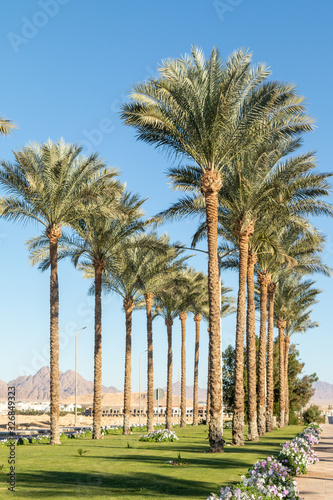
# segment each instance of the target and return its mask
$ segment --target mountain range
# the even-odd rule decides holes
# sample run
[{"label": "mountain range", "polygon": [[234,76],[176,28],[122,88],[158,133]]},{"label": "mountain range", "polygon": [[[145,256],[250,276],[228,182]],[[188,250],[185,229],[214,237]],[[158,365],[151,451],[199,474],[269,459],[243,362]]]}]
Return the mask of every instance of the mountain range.
[{"label": "mountain range", "polygon": [[[49,384],[50,385],[50,367],[42,367],[35,375],[21,376],[8,382],[8,386],[16,386],[16,401],[48,401],[50,398]],[[319,381],[314,383],[315,393],[310,402],[316,404],[333,403],[333,384]],[[75,372],[70,369],[65,372],[60,372],[60,399],[63,400],[74,395],[75,376]],[[77,374],[77,393],[79,397],[93,393],[93,382],[85,380],[80,374]],[[0,380],[0,400],[7,401],[7,384]],[[121,393],[118,389],[112,386],[108,387],[102,385],[102,393],[106,394],[111,393]],[[206,398],[206,389],[198,388],[198,400],[203,402]],[[186,396],[190,401],[193,397],[193,385],[191,386],[186,386]],[[173,396],[180,394],[180,385],[178,381],[173,384]],[[162,389],[166,392],[166,386]]]},{"label": "mountain range", "polygon": [[[16,401],[46,401],[50,400],[50,367],[42,367],[35,375],[21,376],[8,382],[8,386],[16,386]],[[64,399],[69,396],[74,395],[75,391],[75,372],[71,370],[67,370],[66,372],[60,372],[59,380],[60,384],[60,399]],[[77,374],[77,394],[80,395],[88,394],[93,392],[93,382],[87,381],[79,374]],[[0,400],[7,400],[7,384],[0,380]],[[102,386],[102,393],[116,393],[121,392],[112,386],[110,387]]]}]

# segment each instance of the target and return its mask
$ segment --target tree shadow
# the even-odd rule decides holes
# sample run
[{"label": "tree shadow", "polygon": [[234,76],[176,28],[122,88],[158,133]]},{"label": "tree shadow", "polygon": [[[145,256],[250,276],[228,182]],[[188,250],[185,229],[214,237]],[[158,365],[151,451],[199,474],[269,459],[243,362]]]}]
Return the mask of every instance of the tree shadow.
[{"label": "tree shadow", "polygon": [[31,473],[23,473],[17,474],[17,491],[26,498],[43,498],[60,497],[69,498],[73,497],[80,498],[86,498],[107,495],[110,499],[115,495],[145,498],[160,498],[161,493],[168,498],[175,497],[206,498],[210,491],[216,489],[216,485],[206,482],[181,479],[160,474],[134,472],[129,475],[96,473],[41,471]]},{"label": "tree shadow", "polygon": [[[192,465],[198,466],[201,468],[216,468],[225,470],[230,468],[231,469],[250,467],[252,464],[251,460],[245,461],[241,461],[236,456],[235,458],[221,454],[217,455],[213,454],[202,459],[202,457],[195,458],[186,456],[186,460],[189,466]],[[98,460],[102,458],[106,460],[118,462],[120,461],[129,462],[133,461],[135,463],[148,463],[161,465],[165,464],[167,466],[167,462],[171,460],[177,461],[179,450],[175,450],[175,453],[170,453],[169,456],[151,455],[137,455],[133,454],[130,456],[114,456],[108,457],[92,456],[90,455],[85,457],[85,460],[91,459]]]}]

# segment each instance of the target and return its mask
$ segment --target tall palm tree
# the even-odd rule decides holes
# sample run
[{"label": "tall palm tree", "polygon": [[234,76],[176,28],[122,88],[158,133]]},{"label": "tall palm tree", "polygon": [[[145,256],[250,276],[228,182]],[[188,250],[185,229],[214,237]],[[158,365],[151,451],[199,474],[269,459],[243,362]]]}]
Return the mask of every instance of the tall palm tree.
[{"label": "tall palm tree", "polygon": [[129,237],[127,242],[118,249],[117,256],[112,262],[108,262],[103,277],[102,286],[106,293],[114,292],[122,296],[125,313],[126,339],[125,356],[124,393],[124,417],[123,434],[130,434],[131,387],[131,373],[132,337],[132,314],[135,307],[139,305],[142,297],[142,281],[139,279],[141,271],[146,264],[145,261],[146,252],[154,249],[161,251],[165,251],[165,243],[158,241],[154,234],[144,234],[135,236]]},{"label": "tall palm tree", "polygon": [[275,316],[277,325],[279,329],[279,381],[280,389],[279,400],[280,404],[279,417],[279,422],[280,428],[288,424],[289,414],[288,367],[289,341],[291,334],[298,332],[305,332],[310,328],[318,326],[318,323],[312,322],[310,318],[311,310],[308,309],[317,302],[316,298],[320,290],[312,287],[316,282],[309,280],[301,281],[302,276],[294,275],[280,279],[275,299]]},{"label": "tall palm tree", "polygon": [[6,135],[10,134],[12,130],[17,128],[16,124],[10,120],[7,119],[1,116],[0,117],[0,135]]},{"label": "tall palm tree", "polygon": [[[92,289],[95,299],[95,310],[94,325],[95,333],[94,356],[94,385],[93,408],[93,439],[101,439],[102,395],[101,389],[102,381],[102,278],[106,265],[117,257],[118,253],[128,240],[129,236],[141,230],[144,224],[139,218],[142,214],[140,208],[143,202],[138,196],[125,193],[120,196],[123,187],[116,184],[112,199],[110,192],[105,203],[112,211],[113,217],[106,217],[89,214],[72,226],[75,230],[71,235],[63,234],[59,240],[58,259],[69,257],[74,265],[84,271],[84,277],[95,280]],[[30,242],[33,263],[40,261],[47,252],[47,248],[42,239]],[[39,267],[43,270],[47,269],[50,261],[48,257],[43,259]]]},{"label": "tall palm tree", "polygon": [[194,365],[193,399],[193,426],[198,426],[198,388],[199,366],[199,356],[200,334],[200,325],[204,314],[209,317],[208,308],[208,294],[207,277],[201,272],[200,279],[201,283],[197,290],[194,299],[193,297],[192,312],[194,313],[195,331],[195,342]]},{"label": "tall palm tree", "polygon": [[67,144],[62,140],[56,143],[49,141],[41,145],[29,145],[14,153],[15,163],[1,162],[0,183],[6,190],[8,195],[1,200],[1,213],[4,218],[23,223],[33,219],[43,225],[45,229],[45,235],[49,244],[50,268],[50,400],[51,428],[51,444],[60,444],[59,435],[59,332],[58,325],[59,311],[58,258],[58,242],[61,235],[63,226],[69,226],[86,216],[88,212],[99,214],[104,213],[104,208],[101,202],[106,193],[114,191],[116,171],[106,167],[96,154],[92,155],[88,158],[81,156],[82,148],[76,145]]},{"label": "tall palm tree", "polygon": [[179,304],[179,286],[183,285],[182,276],[180,282],[180,273],[176,273],[173,279],[174,286],[172,290],[170,286],[165,290],[161,290],[156,294],[154,316],[159,316],[164,319],[167,330],[168,351],[167,356],[167,391],[166,414],[166,428],[170,430],[172,429],[172,391],[173,369],[172,331],[172,328],[174,320],[180,313]]},{"label": "tall palm tree", "polygon": [[202,283],[202,273],[195,273],[193,269],[186,269],[184,274],[185,281],[178,291],[179,303],[179,318],[181,322],[181,415],[180,426],[184,428],[186,425],[186,350],[185,346],[186,336],[186,326],[187,312],[193,310],[193,305],[198,295],[201,291]]},{"label": "tall palm tree", "polygon": [[274,373],[273,369],[274,341],[274,306],[276,290],[277,284],[274,282],[272,280],[268,286],[268,315],[267,338],[267,389],[266,406],[266,432],[273,432],[273,418],[274,396]]},{"label": "tall palm tree", "polygon": [[[320,258],[320,253],[323,249],[324,239],[322,235],[314,228],[305,221],[298,220],[298,225],[294,226],[287,226],[276,224],[273,231],[275,234],[274,251],[270,251],[269,247],[265,243],[258,247],[258,273],[271,279],[268,289],[268,318],[267,341],[267,391],[266,414],[266,430],[270,433],[273,429],[273,411],[274,393],[273,370],[273,339],[274,317],[274,305],[277,286],[280,279],[284,279],[293,274],[304,275],[317,272],[327,275],[331,274],[329,268],[323,264]],[[265,323],[265,313],[261,320],[261,325]],[[265,293],[261,287],[261,297]],[[261,358],[261,366],[265,361]],[[259,302],[261,308],[262,297]],[[264,387],[261,392],[265,392],[265,385]],[[265,383],[264,379],[261,383]]]},{"label": "tall palm tree", "polygon": [[257,383],[256,368],[257,364],[256,353],[255,313],[255,307],[254,292],[255,288],[254,277],[254,268],[257,261],[257,255],[255,251],[250,251],[248,255],[247,278],[247,318],[246,323],[247,369],[248,399],[248,439],[251,441],[258,441],[259,439],[257,420]]},{"label": "tall palm tree", "polygon": [[[269,145],[238,158],[225,167],[224,184],[219,193],[219,232],[223,238],[230,241],[238,250],[239,280],[239,288],[237,305],[235,391],[233,418],[233,440],[235,444],[243,444],[244,412],[244,399],[243,378],[246,288],[249,246],[254,234],[260,228],[262,217],[266,219],[266,232],[269,224],[274,226],[278,222],[292,220],[296,225],[300,214],[321,211],[329,214],[332,208],[317,198],[328,193],[327,174],[308,173],[314,166],[314,159],[311,153],[284,160],[285,156],[299,147],[299,140],[287,140],[270,150]],[[202,200],[197,196],[188,196],[165,212],[174,217],[202,213]],[[173,172],[171,178],[185,189],[193,184],[194,174],[183,170],[182,175],[177,171]],[[194,244],[208,233],[205,222],[198,229],[193,239]],[[198,186],[200,173],[197,168],[196,182]],[[288,185],[288,190],[284,189],[284,185]],[[263,232],[262,227],[259,234]]]},{"label": "tall palm tree", "polygon": [[148,353],[147,372],[147,429],[150,433],[153,429],[154,412],[153,379],[153,319],[152,310],[154,297],[160,291],[167,290],[169,286],[173,285],[172,281],[170,277],[181,268],[185,259],[180,257],[181,251],[174,246],[170,246],[169,239],[166,235],[162,235],[158,240],[162,250],[164,244],[164,251],[158,251],[150,248],[142,257],[142,262],[140,268],[140,272],[138,275],[138,282],[144,298],[147,320],[147,349]]},{"label": "tall palm tree", "polygon": [[[234,306],[235,298],[227,294],[232,291],[233,288],[225,287],[221,281],[220,289],[221,295],[221,319],[227,316],[236,312],[236,308]],[[206,423],[209,424],[210,416],[210,386],[211,388],[210,379],[210,356],[208,351],[208,361],[207,384],[206,411]],[[199,308],[208,326],[207,330],[208,334],[208,338],[210,338],[209,333],[209,309],[208,304],[204,308],[204,304]],[[220,260],[222,256],[220,253]]]},{"label": "tall palm tree", "polygon": [[[238,50],[223,64],[217,50],[213,49],[210,58],[206,60],[202,52],[194,47],[191,54],[179,59],[164,61],[159,69],[160,77],[135,86],[131,94],[132,103],[122,105],[122,118],[125,124],[133,126],[137,129],[139,139],[167,150],[197,165],[200,173],[199,188],[204,198],[208,241],[208,277],[211,348],[211,415],[209,431],[210,448],[212,452],[224,452],[223,442],[221,383],[222,376],[221,363],[221,348],[218,251],[217,241],[218,233],[218,194],[222,186],[221,172],[231,159],[240,153],[274,137],[297,134],[301,131],[311,130],[311,121],[304,112],[303,99],[299,97],[292,85],[276,83],[263,83],[270,73],[264,65],[251,66],[251,55]],[[242,224],[240,231],[249,230]],[[187,168],[192,173],[194,165]]]}]

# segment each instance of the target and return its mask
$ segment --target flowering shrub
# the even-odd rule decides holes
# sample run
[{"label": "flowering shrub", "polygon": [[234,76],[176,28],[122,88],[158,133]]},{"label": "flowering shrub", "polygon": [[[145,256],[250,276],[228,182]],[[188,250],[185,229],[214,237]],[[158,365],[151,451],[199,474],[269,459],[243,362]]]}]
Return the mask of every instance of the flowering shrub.
[{"label": "flowering shrub", "polygon": [[221,488],[219,497],[213,494],[206,500],[263,500],[267,499],[274,500],[300,500],[297,489],[297,482],[292,477],[299,474],[305,473],[308,466],[318,461],[317,456],[312,449],[312,446],[318,443],[320,434],[322,430],[317,423],[311,423],[304,431],[300,433],[291,441],[284,443],[280,452],[277,458],[271,457],[257,461],[249,470],[246,476],[242,476],[243,482],[237,486]]},{"label": "flowering shrub", "polygon": [[314,435],[305,431],[302,431],[304,432],[298,434],[297,436],[300,438],[304,439],[309,445],[311,447],[319,443],[319,438],[318,438]]},{"label": "flowering shrub", "polygon": [[249,486],[247,487],[242,484],[233,487],[229,487],[221,488],[219,497],[214,494],[210,495],[207,500],[264,500],[265,498],[269,498],[272,500],[277,500],[279,497],[272,495],[268,497],[265,496],[253,487]]},{"label": "flowering shrub", "polygon": [[68,437],[74,439],[84,437],[92,437],[92,433],[90,429],[82,429],[82,428],[77,431],[68,434]]},{"label": "flowering shrub", "polygon": [[242,477],[244,486],[253,486],[257,491],[263,495],[263,498],[274,498],[274,496],[283,499],[291,499],[295,500],[299,498],[296,490],[297,484],[289,475],[289,469],[273,457],[269,457],[266,459],[257,461],[252,468],[250,468],[247,475]]},{"label": "flowering shrub", "polygon": [[293,475],[305,474],[307,469],[309,465],[317,462],[318,460],[317,456],[311,448],[309,444],[306,440],[298,436],[291,441],[285,442],[278,456],[278,460],[290,469],[290,473]]},{"label": "flowering shrub", "polygon": [[303,432],[309,434],[313,435],[315,437],[319,440],[320,434],[322,432],[322,428],[316,423],[314,422],[310,424],[309,425]]},{"label": "flowering shrub", "polygon": [[109,426],[102,426],[101,428],[101,432],[102,436],[106,435],[119,434],[119,431],[122,431],[122,426],[113,427]]},{"label": "flowering shrub", "polygon": [[28,437],[30,445],[31,444],[40,444],[49,443],[50,441],[50,434],[40,434],[42,435],[30,436]]},{"label": "flowering shrub", "polygon": [[164,430],[156,430],[146,435],[140,437],[140,441],[159,442],[171,442],[176,441],[179,439],[174,432],[166,429],[162,429]]}]

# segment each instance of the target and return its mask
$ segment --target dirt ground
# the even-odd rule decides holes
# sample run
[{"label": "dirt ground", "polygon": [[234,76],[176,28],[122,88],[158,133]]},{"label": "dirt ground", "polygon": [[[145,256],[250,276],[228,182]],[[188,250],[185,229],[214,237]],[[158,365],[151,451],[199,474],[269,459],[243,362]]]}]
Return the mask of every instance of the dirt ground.
[{"label": "dirt ground", "polygon": [[[26,415],[16,415],[16,430],[31,429],[35,429],[50,428],[50,419],[49,415],[45,414],[43,415],[32,416]],[[60,427],[70,427],[74,426],[74,415],[60,416]],[[77,426],[79,427],[92,426],[93,418],[77,415]],[[120,417],[116,418],[105,417],[107,418],[102,418],[102,425],[122,425],[124,420]],[[0,430],[6,430],[8,419],[7,415],[0,415]],[[131,420],[131,424],[139,424],[139,418],[134,416]],[[142,415],[141,420],[142,424],[146,423],[146,418]],[[164,423],[165,419],[160,417],[158,422]],[[178,423],[179,419],[175,416],[174,423]],[[192,419],[190,417],[187,423],[191,423]]]}]

